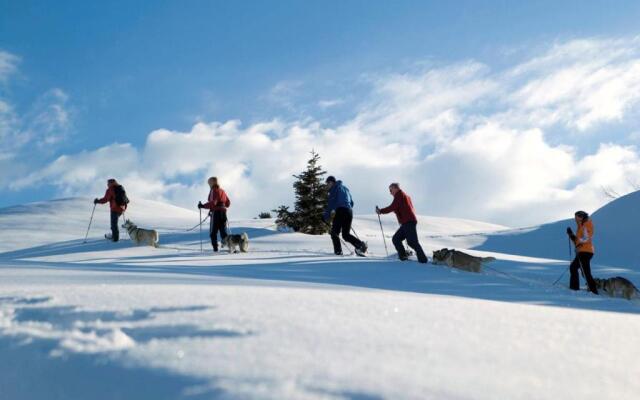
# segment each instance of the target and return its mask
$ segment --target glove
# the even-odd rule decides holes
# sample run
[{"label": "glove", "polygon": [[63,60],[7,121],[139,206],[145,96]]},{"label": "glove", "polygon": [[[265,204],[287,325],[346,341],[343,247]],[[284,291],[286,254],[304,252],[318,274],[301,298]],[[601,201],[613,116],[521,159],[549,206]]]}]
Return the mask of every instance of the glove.
[{"label": "glove", "polygon": [[204,206],[200,201],[197,206],[199,208],[197,209],[201,209],[205,207]]},{"label": "glove", "polygon": [[576,237],[571,228],[569,226],[566,231],[568,235],[571,239],[575,241]]},{"label": "glove", "polygon": [[99,199],[96,198],[93,200],[93,204],[98,204],[99,203]]},{"label": "glove", "polygon": [[375,210],[378,215],[381,214],[381,211],[379,207],[377,206],[376,205]]}]

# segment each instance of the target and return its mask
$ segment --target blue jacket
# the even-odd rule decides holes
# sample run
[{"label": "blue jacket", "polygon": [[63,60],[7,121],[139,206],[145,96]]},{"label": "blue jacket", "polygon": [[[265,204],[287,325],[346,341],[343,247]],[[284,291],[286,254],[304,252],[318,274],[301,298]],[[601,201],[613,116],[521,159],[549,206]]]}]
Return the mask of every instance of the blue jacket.
[{"label": "blue jacket", "polygon": [[328,220],[332,211],[338,208],[343,207],[351,210],[354,204],[349,189],[345,186],[343,186],[342,181],[338,180],[332,187],[329,192],[328,200],[328,204],[326,208],[323,216],[325,220]]}]

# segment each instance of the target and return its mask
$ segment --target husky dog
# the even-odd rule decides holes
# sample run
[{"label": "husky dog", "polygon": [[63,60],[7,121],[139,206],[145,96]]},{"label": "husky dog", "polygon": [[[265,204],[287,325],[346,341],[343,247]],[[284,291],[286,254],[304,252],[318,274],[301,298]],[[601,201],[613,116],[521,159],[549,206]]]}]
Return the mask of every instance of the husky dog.
[{"label": "husky dog", "polygon": [[632,282],[625,278],[621,277],[614,277],[612,278],[602,279],[596,278],[594,279],[598,290],[602,290],[612,297],[622,297],[628,300],[640,298],[638,289],[634,286]]},{"label": "husky dog", "polygon": [[495,261],[495,258],[491,257],[484,257],[486,258],[472,256],[457,250],[444,248],[444,249],[433,251],[433,263],[439,265],[445,265],[471,272],[480,272],[483,263]]},{"label": "husky dog", "polygon": [[132,241],[137,245],[143,243],[157,248],[159,240],[159,233],[155,230],[150,230],[146,229],[138,228],[136,224],[127,219],[122,226],[125,230],[126,229]]},{"label": "husky dog", "polygon": [[249,244],[249,236],[245,233],[240,234],[232,234],[228,235],[222,240],[222,244],[228,248],[230,253],[236,253],[239,251],[235,248],[238,246],[241,252],[247,252]]}]

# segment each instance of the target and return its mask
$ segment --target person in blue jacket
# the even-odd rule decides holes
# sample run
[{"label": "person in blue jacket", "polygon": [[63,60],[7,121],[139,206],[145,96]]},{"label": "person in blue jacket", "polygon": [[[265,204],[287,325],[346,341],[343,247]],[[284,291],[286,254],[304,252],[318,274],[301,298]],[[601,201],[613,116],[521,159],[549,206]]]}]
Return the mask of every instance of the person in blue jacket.
[{"label": "person in blue jacket", "polygon": [[356,254],[364,257],[367,250],[367,244],[350,234],[353,217],[353,207],[354,203],[348,188],[340,180],[336,181],[336,177],[330,176],[326,180],[326,184],[329,190],[328,203],[323,216],[325,221],[329,221],[332,214],[334,214],[333,222],[331,228],[331,237],[333,244],[335,255],[342,255],[342,249],[339,237],[340,231],[345,241],[353,245],[355,249]]}]

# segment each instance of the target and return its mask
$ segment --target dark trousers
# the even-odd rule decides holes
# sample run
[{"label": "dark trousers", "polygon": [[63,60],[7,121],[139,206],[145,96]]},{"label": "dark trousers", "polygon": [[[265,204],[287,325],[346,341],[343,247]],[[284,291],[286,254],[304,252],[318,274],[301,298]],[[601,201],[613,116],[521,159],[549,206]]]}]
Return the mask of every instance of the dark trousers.
[{"label": "dark trousers", "polygon": [[362,242],[350,233],[353,219],[353,214],[352,210],[344,207],[341,207],[336,209],[331,230],[331,237],[333,244],[335,254],[342,254],[342,249],[339,234],[342,233],[344,240],[352,245],[356,248],[361,248]]},{"label": "dark trousers", "polygon": [[118,222],[120,215],[122,214],[117,212],[111,211],[110,217],[112,218],[110,220],[111,224],[112,240],[116,243],[119,239],[119,231]]},{"label": "dark trousers", "polygon": [[210,213],[210,235],[211,241],[214,251],[218,251],[218,246],[217,237],[219,231],[221,239],[222,240],[227,237],[227,216],[225,211],[216,210]]},{"label": "dark trousers", "polygon": [[579,290],[580,287],[579,283],[579,269],[582,268],[590,291],[594,293],[594,294],[598,294],[596,284],[593,278],[591,273],[590,262],[593,256],[593,253],[583,252],[579,252],[574,259],[570,265],[570,289],[575,290]]},{"label": "dark trousers", "polygon": [[401,259],[406,259],[407,257],[406,251],[402,241],[406,239],[408,245],[415,251],[420,263],[426,263],[428,260],[418,240],[417,229],[416,230],[417,222],[407,222],[409,223],[402,224],[393,236],[392,241]]}]

